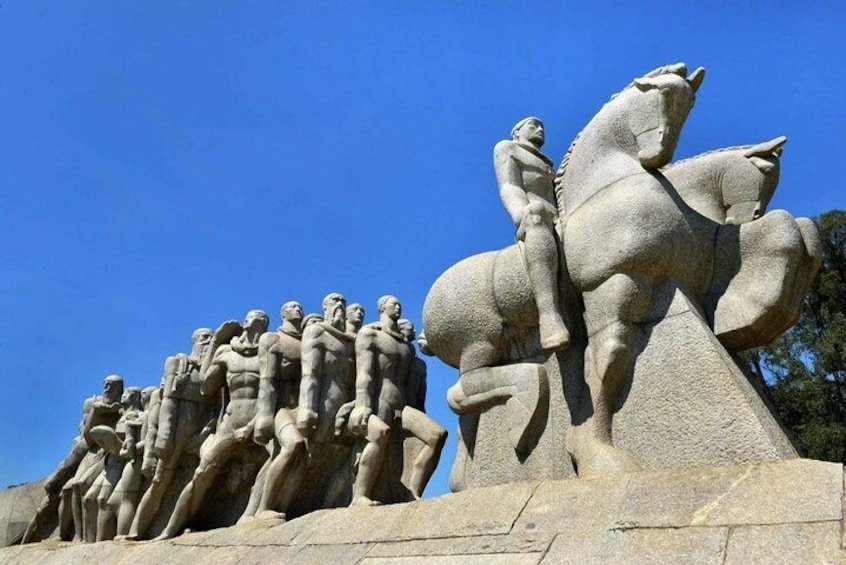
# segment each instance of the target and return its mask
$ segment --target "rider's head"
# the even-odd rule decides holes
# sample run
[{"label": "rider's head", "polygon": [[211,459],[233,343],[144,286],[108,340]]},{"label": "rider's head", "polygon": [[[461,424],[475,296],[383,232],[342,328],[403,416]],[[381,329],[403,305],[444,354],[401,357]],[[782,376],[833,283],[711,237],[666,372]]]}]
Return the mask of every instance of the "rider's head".
[{"label": "rider's head", "polygon": [[511,132],[512,139],[516,141],[521,141],[535,145],[537,147],[541,147],[544,143],[545,139],[544,128],[542,121],[538,117],[530,116],[519,121],[513,128]]}]

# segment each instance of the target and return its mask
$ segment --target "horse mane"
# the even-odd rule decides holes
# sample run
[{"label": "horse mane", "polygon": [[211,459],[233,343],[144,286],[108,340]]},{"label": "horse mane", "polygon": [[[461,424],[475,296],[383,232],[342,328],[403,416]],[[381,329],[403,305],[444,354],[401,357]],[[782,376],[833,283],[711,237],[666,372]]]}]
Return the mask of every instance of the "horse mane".
[{"label": "horse mane", "polygon": [[734,146],[709,150],[705,152],[670,163],[659,170],[665,171],[678,165],[683,164],[689,161],[714,154],[732,151],[744,150],[754,146],[756,144],[748,144],[746,145]]},{"label": "horse mane", "polygon": [[[559,215],[562,219],[566,216],[563,207],[563,198],[561,198],[561,192],[563,189],[563,180],[571,155],[575,148],[579,139],[585,128],[581,128],[583,129],[576,135],[562,159],[561,163],[556,172],[554,179],[554,189]],[[645,74],[642,78],[652,78],[666,74],[676,74],[686,79],[687,74],[687,66],[683,63],[676,63],[657,68]],[[597,116],[610,103],[616,99],[622,93],[630,89],[636,84],[634,80],[629,83],[620,91],[612,95],[606,103],[596,112]]]}]

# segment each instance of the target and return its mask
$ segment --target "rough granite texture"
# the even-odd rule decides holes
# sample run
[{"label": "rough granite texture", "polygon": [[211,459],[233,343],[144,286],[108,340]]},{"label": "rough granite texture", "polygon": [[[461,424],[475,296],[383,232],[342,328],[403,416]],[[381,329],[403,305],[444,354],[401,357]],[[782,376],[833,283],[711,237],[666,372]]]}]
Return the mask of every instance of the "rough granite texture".
[{"label": "rough granite texture", "polygon": [[844,480],[843,465],[799,459],[697,469],[648,471],[612,477],[535,482],[476,489],[417,502],[380,507],[321,510],[286,523],[266,521],[186,535],[168,541],[80,544],[52,541],[0,549],[0,563],[206,563],[247,565],[257,563],[326,564],[418,564],[699,563],[730,564],[745,563],[846,564],[846,552],[842,544]]},{"label": "rough granite texture", "polygon": [[13,487],[0,490],[0,547],[5,546],[22,534],[44,496],[43,481],[39,481]]}]

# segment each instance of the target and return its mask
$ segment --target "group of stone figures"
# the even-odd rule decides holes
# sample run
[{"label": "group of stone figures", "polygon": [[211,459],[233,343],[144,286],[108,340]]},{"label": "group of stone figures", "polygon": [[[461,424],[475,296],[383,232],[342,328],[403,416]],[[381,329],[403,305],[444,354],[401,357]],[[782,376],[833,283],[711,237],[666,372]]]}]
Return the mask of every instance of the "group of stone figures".
[{"label": "group of stone figures", "polygon": [[[785,211],[765,212],[777,184],[784,137],[757,144],[722,149],[670,164],[679,136],[705,74],[701,67],[689,75],[685,64],[663,66],[633,81],[606,103],[572,143],[558,170],[540,149],[544,141],[543,123],[535,117],[523,119],[493,152],[500,197],[516,228],[516,244],[501,250],[473,256],[451,267],[434,283],[424,305],[423,326],[429,347],[442,361],[460,370],[459,382],[447,393],[450,407],[460,415],[459,451],[450,481],[453,491],[478,485],[467,471],[478,453],[477,433],[480,415],[504,403],[507,434],[486,436],[486,442],[511,442],[517,466],[529,457],[547,420],[541,409],[549,393],[548,371],[558,372],[567,396],[566,451],[579,477],[640,469],[642,462],[614,444],[613,420],[631,386],[638,356],[649,339],[652,326],[667,315],[667,295],[685,301],[730,354],[770,342],[797,320],[808,287],[820,263],[821,249],[816,226],[807,218],[795,219]],[[497,482],[513,480],[499,475]]]},{"label": "group of stone figures", "polygon": [[204,528],[253,519],[279,519],[321,508],[352,504],[370,505],[419,499],[435,468],[448,433],[425,414],[426,364],[415,355],[415,326],[401,317],[401,304],[395,296],[385,296],[378,300],[379,321],[363,325],[365,310],[360,304],[347,305],[344,296],[333,292],[323,299],[323,313],[305,316],[301,304],[289,301],[281,309],[282,326],[268,332],[268,315],[258,309],[249,312],[244,323],[226,321],[215,331],[203,327],[193,332],[191,353],[168,357],[159,387],[124,387],[121,376],[107,376],[102,394],[85,401],[82,422],[71,452],[44,484],[47,494],[23,536],[23,543],[40,540],[57,522],[61,539],[93,542],[116,538],[138,539],[175,537],[187,527]]}]

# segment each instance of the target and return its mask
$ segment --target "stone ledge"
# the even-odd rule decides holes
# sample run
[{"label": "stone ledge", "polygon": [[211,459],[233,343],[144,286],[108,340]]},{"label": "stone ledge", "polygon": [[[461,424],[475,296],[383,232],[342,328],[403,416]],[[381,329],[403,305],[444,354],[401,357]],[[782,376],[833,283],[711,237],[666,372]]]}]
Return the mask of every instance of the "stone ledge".
[{"label": "stone ledge", "polygon": [[173,540],[150,542],[106,542],[95,544],[72,544],[55,541],[0,550],[0,563],[135,563],[139,562],[172,563],[198,562],[246,565],[257,563],[442,564],[551,563],[770,563],[846,563],[846,552],[842,548],[844,484],[843,465],[806,460],[791,460],[679,471],[654,471],[586,480],[574,479],[483,488],[411,503],[382,507],[323,510],[286,523],[267,521],[185,535]]}]

